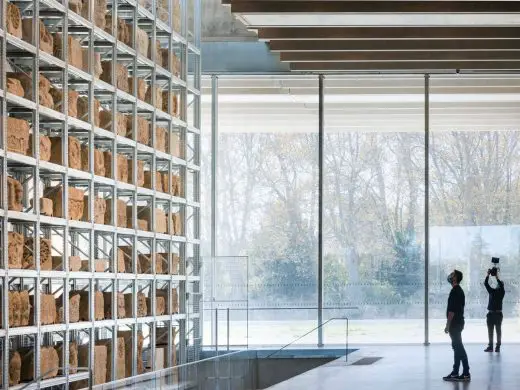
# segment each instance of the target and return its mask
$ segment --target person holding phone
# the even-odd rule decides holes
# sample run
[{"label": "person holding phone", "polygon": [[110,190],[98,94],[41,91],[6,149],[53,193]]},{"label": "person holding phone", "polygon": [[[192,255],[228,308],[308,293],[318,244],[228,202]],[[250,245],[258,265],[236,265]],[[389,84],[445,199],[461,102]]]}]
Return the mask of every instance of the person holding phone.
[{"label": "person holding phone", "polygon": [[[489,295],[488,303],[487,310],[488,308],[487,319],[488,337],[489,341],[488,346],[485,350],[485,352],[493,352],[493,345],[494,331],[496,328],[497,340],[495,352],[499,353],[501,348],[503,314],[502,309],[503,299],[505,294],[504,283],[500,280],[499,273],[496,267],[487,270],[488,271],[484,283],[486,289]],[[492,282],[493,285],[489,285],[490,277],[493,277]]]}]

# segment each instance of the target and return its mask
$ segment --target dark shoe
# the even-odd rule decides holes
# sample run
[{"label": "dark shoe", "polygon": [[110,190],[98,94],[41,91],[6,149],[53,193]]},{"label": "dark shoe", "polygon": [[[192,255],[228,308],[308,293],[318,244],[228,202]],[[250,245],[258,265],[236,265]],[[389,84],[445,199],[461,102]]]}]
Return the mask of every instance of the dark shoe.
[{"label": "dark shoe", "polygon": [[456,381],[461,382],[470,382],[471,380],[471,376],[468,372],[468,374],[463,374],[457,377],[456,380]]},{"label": "dark shoe", "polygon": [[443,377],[443,380],[446,381],[457,381],[457,377],[458,379],[459,377],[458,373],[454,373],[452,372],[447,376]]},{"label": "dark shoe", "polygon": [[493,352],[493,348],[492,346],[488,346],[484,351],[485,352]]},{"label": "dark shoe", "polygon": [[501,347],[497,345],[495,349],[495,352],[499,353],[501,348]]}]

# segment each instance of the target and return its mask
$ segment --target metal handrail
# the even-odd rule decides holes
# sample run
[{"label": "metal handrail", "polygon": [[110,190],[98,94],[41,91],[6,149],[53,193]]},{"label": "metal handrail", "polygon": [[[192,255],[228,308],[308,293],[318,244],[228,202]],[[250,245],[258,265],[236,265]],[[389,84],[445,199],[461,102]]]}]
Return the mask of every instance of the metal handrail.
[{"label": "metal handrail", "polygon": [[345,356],[346,361],[348,364],[348,349],[349,341],[348,343],[349,325],[349,317],[338,317],[336,318],[331,318],[318,326],[312,329],[303,335],[297,338],[284,346],[278,350],[270,354],[266,357],[267,359],[276,354],[295,343],[303,338],[333,321],[341,320],[346,321],[346,332],[345,351],[346,355]]},{"label": "metal handrail", "polygon": [[[37,383],[45,379],[45,376],[52,372],[56,370],[56,368],[52,368],[45,372],[38,377],[33,379],[33,380],[24,384],[23,385],[20,389],[21,390],[25,389],[36,383]],[[76,370],[77,372],[82,371],[90,371],[88,367],[77,367]],[[60,370],[65,371],[65,367],[57,367],[58,371]],[[90,384],[88,389],[92,389],[92,384]]]}]

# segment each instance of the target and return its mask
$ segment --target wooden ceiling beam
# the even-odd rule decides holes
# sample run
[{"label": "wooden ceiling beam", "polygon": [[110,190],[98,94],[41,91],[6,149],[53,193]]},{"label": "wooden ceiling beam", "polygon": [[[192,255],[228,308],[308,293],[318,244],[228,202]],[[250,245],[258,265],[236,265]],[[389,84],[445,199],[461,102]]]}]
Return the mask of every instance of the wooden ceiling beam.
[{"label": "wooden ceiling beam", "polygon": [[260,28],[258,31],[258,38],[265,40],[321,40],[372,39],[392,40],[401,39],[516,39],[520,39],[520,27],[286,27],[282,28],[276,27],[270,28]]},{"label": "wooden ceiling beam", "polygon": [[520,50],[520,40],[505,39],[505,40],[494,39],[485,40],[456,39],[452,40],[344,40],[332,40],[328,41],[312,40],[274,40],[268,43],[272,52],[330,52],[353,51],[459,51],[475,51],[479,50],[488,51],[515,51]]},{"label": "wooden ceiling beam", "polygon": [[397,62],[410,61],[510,61],[520,61],[520,51],[488,51],[416,51],[406,52],[384,51],[378,52],[282,52],[279,59],[283,62],[382,62],[393,61]]},{"label": "wooden ceiling beam", "polygon": [[291,70],[296,71],[323,72],[364,72],[407,71],[417,71],[426,72],[431,71],[486,70],[492,71],[503,70],[517,71],[520,70],[520,62],[498,61],[456,61],[452,62],[448,61],[430,62],[414,61],[408,62],[303,62],[290,64]]},{"label": "wooden ceiling beam", "polygon": [[231,4],[232,13],[254,13],[258,14],[271,13],[382,13],[408,14],[413,13],[431,13],[442,14],[446,13],[475,14],[481,13],[486,14],[520,13],[520,3],[516,1],[401,1],[390,0],[386,1],[348,1],[320,0],[309,1],[279,0],[258,0],[254,1],[248,0],[225,0],[224,3]]}]

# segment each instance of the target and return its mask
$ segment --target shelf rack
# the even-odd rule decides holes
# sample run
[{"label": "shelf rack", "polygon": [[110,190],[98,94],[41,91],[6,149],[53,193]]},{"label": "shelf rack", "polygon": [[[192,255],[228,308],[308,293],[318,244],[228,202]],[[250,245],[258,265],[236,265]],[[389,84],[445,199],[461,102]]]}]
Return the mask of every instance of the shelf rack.
[{"label": "shelf rack", "polygon": [[[32,352],[34,367],[30,388],[83,388],[96,383],[95,346],[101,342],[112,342],[107,362],[112,367],[106,381],[118,379],[118,334],[125,332],[131,336],[124,346],[135,358],[138,354],[138,335],[143,335],[142,368],[134,357],[125,372],[125,377],[198,360],[201,345],[200,286],[200,82],[201,78],[200,39],[201,0],[3,0],[1,9],[0,44],[1,69],[0,74],[0,179],[2,183],[0,198],[0,297],[2,301],[0,320],[0,389],[22,388],[30,380],[9,386],[9,370],[12,353],[26,347]],[[62,216],[43,215],[39,199],[47,196],[50,187],[79,188],[84,192],[84,216],[78,220],[72,219],[69,207],[69,191],[62,191]],[[10,292],[27,291],[31,298],[30,324],[10,327]],[[11,268],[9,260],[9,232],[16,232],[34,240],[24,242],[24,249],[32,258],[34,269]],[[10,145],[9,118],[23,119],[29,123],[31,142],[26,153],[15,152]],[[41,352],[43,347],[59,346],[61,369],[56,377],[41,379]],[[41,294],[51,295],[63,307],[61,323],[44,323]],[[71,322],[69,293],[82,290],[88,298],[87,317]],[[73,373],[69,364],[72,342],[88,350],[88,371]],[[41,270],[40,246],[46,244],[41,239],[51,240],[52,256],[62,256],[62,265]],[[111,311],[96,321],[95,294],[99,291],[111,293]],[[40,95],[40,85],[46,78],[54,89],[61,90],[61,106],[56,99],[50,107]],[[8,209],[14,195],[9,196],[8,177],[18,180],[23,190],[20,210]],[[45,137],[60,137],[59,160],[43,158]],[[7,86],[14,73],[26,75],[32,81],[21,96]],[[70,166],[74,157],[68,142],[76,143],[70,137],[78,141],[88,162],[80,168]],[[131,296],[131,312],[118,319],[118,292]],[[112,215],[103,221],[96,220],[96,199],[104,199]],[[106,175],[96,172],[96,149],[113,157],[105,160]],[[118,201],[124,201],[129,213],[126,228],[118,225]],[[128,159],[128,180],[121,179],[117,159],[119,153]],[[75,92],[84,106],[82,116],[68,110]],[[157,207],[168,215],[166,232],[158,232]],[[138,292],[148,299],[147,315],[138,316]],[[124,66],[128,74],[128,88],[119,84],[118,65]],[[13,27],[12,6],[16,6],[23,22],[18,31]],[[148,121],[150,131],[144,144],[139,132],[141,119]],[[128,246],[124,273],[119,267],[119,247]],[[159,289],[166,302],[166,313],[157,313],[156,305]],[[166,271],[157,273],[158,253],[167,254]],[[38,28],[21,29],[41,25],[54,41],[51,50]],[[172,187],[172,174],[180,177],[181,187],[179,193],[163,189]],[[117,124],[121,113],[129,123],[126,134],[121,134]],[[155,173],[161,171],[169,180],[160,191]],[[72,256],[82,260],[82,270],[70,270]],[[147,230],[139,224],[142,209],[149,213]],[[140,256],[148,256],[151,265],[147,271],[140,269]],[[158,127],[165,129],[166,147],[159,147]],[[149,174],[149,184],[140,184],[140,168]],[[77,43],[81,46],[82,66],[72,50]],[[169,310],[174,300],[173,288],[178,293],[178,311]],[[181,231],[175,229],[172,213],[180,215]],[[157,356],[156,345],[166,346],[166,356]],[[150,92],[143,100],[139,88],[142,82]],[[173,253],[179,256],[178,272],[173,272]],[[105,27],[98,21],[106,4]],[[104,112],[106,125],[99,120],[100,111]],[[145,36],[149,50],[142,48]],[[157,340],[160,330],[166,340]],[[57,41],[61,44],[61,52],[54,47]],[[104,272],[96,267],[105,263]],[[169,102],[161,105],[160,96]],[[78,4],[86,11],[79,13]],[[100,74],[99,61],[104,65]]]}]

